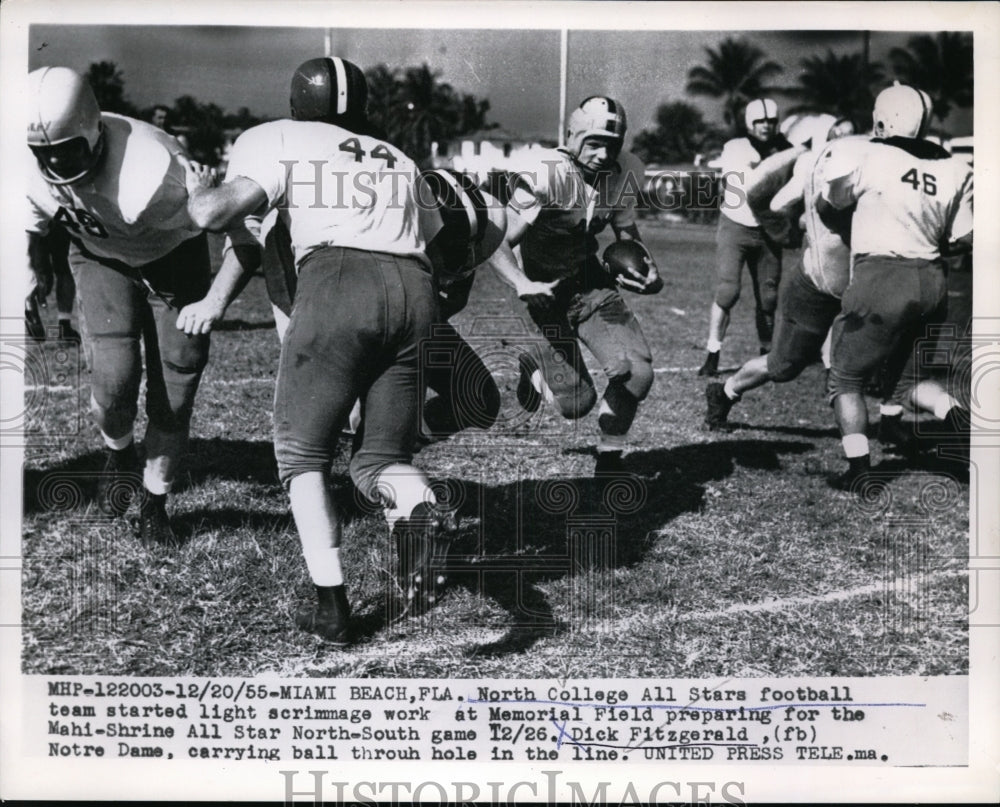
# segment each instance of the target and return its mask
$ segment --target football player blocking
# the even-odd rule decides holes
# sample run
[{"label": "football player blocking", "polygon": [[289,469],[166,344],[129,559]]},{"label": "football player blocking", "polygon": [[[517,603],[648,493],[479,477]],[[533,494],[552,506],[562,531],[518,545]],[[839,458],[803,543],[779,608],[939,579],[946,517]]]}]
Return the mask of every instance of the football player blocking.
[{"label": "football player blocking", "polygon": [[[616,237],[642,244],[634,216],[636,193],[642,182],[644,167],[635,157],[622,151],[626,126],[626,114],[620,103],[600,95],[585,99],[570,115],[565,148],[531,151],[529,161],[513,175],[507,211],[507,237],[492,259],[492,266],[525,304],[529,314],[544,336],[519,355],[521,377],[518,389],[519,403],[532,412],[544,401],[554,404],[564,418],[575,419],[587,415],[598,402],[594,384],[584,364],[578,342],[583,342],[600,363],[609,381],[599,408],[596,474],[622,472],[622,453],[640,402],[648,395],[653,379],[650,350],[640,326],[621,295],[619,287],[646,294],[656,293],[662,285],[656,263],[645,248],[646,272],[630,269],[613,277],[597,257],[597,236],[610,222]],[[520,246],[520,262],[512,250]]]},{"label": "football player blocking", "polygon": [[832,115],[819,115],[789,133],[791,140],[802,144],[768,157],[747,176],[746,190],[748,199],[767,197],[771,210],[794,221],[801,221],[804,231],[800,258],[783,277],[778,300],[772,349],[766,354],[751,359],[723,384],[715,381],[706,387],[707,410],[705,424],[711,430],[728,428],[727,415],[743,394],[768,382],[784,383],[794,380],[819,354],[840,308],[840,299],[850,275],[849,216],[842,216],[836,221],[822,222],[816,211],[816,183],[814,166],[837,148],[849,148],[851,140],[865,142],[866,138],[826,141],[847,133]]},{"label": "football player blocking", "polygon": [[916,363],[908,360],[918,339],[945,317],[947,304],[946,268],[941,245],[954,252],[972,248],[972,173],[969,165],[925,138],[932,107],[926,92],[898,84],[882,91],[875,101],[873,139],[857,152],[832,154],[820,168],[822,179],[817,209],[821,216],[853,208],[851,239],[852,276],[833,327],[830,395],[850,468],[833,482],[838,488],[863,489],[872,479],[867,431],[868,419],[863,393],[864,379],[885,362],[897,380],[894,401],[900,405],[907,394],[914,405],[932,411],[953,433],[968,434],[969,415],[941,386],[918,379]]},{"label": "football player blocking", "polygon": [[[140,493],[139,536],[145,543],[176,543],[164,506],[186,444],[194,399],[208,355],[208,335],[187,337],[175,328],[179,309],[206,293],[211,275],[206,238],[187,214],[185,180],[180,143],[148,123],[100,111],[94,93],[81,76],[65,67],[44,67],[29,74],[27,143],[39,168],[29,174],[29,262],[35,276],[46,270],[38,264],[37,242],[55,221],[65,227],[71,239],[68,260],[77,286],[92,377],[91,413],[105,443],[106,459],[97,487],[99,507],[111,516],[124,515],[136,493]],[[139,482],[139,461],[133,435],[142,370],[140,341],[144,342],[147,374],[145,465]],[[32,291],[25,302],[28,320],[37,319],[37,295]]]},{"label": "football player blocking", "polygon": [[[437,505],[427,476],[411,463],[418,420],[419,346],[439,313],[428,253],[428,237],[443,271],[467,272],[469,260],[485,260],[486,233],[502,228],[503,217],[478,217],[487,199],[471,203],[460,255],[440,204],[421,204],[421,184],[415,165],[399,149],[366,134],[366,84],[360,68],[340,58],[310,60],[299,67],[292,79],[291,119],[264,124],[245,131],[234,145],[224,184],[214,188],[214,178],[199,166],[188,164],[189,210],[204,228],[229,230],[222,266],[207,297],[188,309],[178,327],[196,333],[213,326],[238,291],[244,276],[260,264],[260,245],[242,223],[247,215],[275,209],[287,230],[296,263],[297,286],[281,348],[275,403],[275,451],[317,600],[297,612],[296,624],[340,647],[351,642],[350,609],[340,557],[341,521],[325,483],[333,446],[357,397],[363,399],[365,429],[349,466],[353,483],[366,498],[382,503],[398,550],[400,583],[406,594],[404,612],[432,604],[445,580],[441,568],[458,525],[454,511]],[[355,182],[323,182],[316,165],[329,175],[379,177],[373,194],[365,193],[362,205],[336,195]],[[293,196],[304,192],[311,201],[321,194],[323,205],[295,205]],[[469,200],[460,187],[453,189],[453,203],[464,208]]]},{"label": "football player blocking", "polygon": [[950,244],[953,253],[972,247],[972,184],[968,167],[922,137],[930,116],[930,102],[925,93],[899,84],[884,90],[876,100],[874,136],[840,139],[815,153],[819,132],[809,135],[814,149],[796,159],[792,180],[773,197],[771,208],[795,214],[790,202],[803,193],[805,236],[801,261],[782,284],[773,352],[749,362],[723,384],[708,385],[706,424],[710,429],[725,428],[728,413],[743,393],[770,381],[791,381],[814,357],[828,327],[833,327],[830,395],[850,468],[830,481],[835,487],[864,493],[871,464],[867,436],[867,415],[862,386],[866,378],[885,362],[894,394],[882,407],[882,439],[900,443],[907,440],[900,422],[904,402],[935,415],[951,433],[967,435],[970,415],[937,381],[918,378],[912,352],[917,339],[945,314],[944,266],[938,244]]}]

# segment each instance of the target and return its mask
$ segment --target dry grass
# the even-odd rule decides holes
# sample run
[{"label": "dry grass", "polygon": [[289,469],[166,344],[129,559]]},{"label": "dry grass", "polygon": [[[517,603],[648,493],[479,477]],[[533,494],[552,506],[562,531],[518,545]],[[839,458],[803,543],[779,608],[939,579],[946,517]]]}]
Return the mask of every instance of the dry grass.
[{"label": "dry grass", "polygon": [[[792,383],[750,394],[732,414],[741,427],[728,435],[702,431],[704,381],[693,373],[702,357],[713,262],[713,230],[650,225],[644,229],[670,284],[657,298],[629,297],[655,352],[656,382],[633,430],[628,461],[633,485],[610,498],[592,477],[595,418],[569,424],[546,412],[528,419],[515,403],[516,367],[500,340],[515,338],[507,289],[485,272],[458,323],[496,373],[504,398],[502,421],[488,433],[465,433],[423,449],[417,461],[461,499],[463,523],[455,585],[438,607],[424,617],[390,625],[385,618],[391,554],[382,518],[362,513],[345,530],[345,560],[361,641],[347,652],[335,652],[291,627],[291,613],[311,591],[284,495],[277,481],[270,439],[273,385],[278,349],[261,280],[255,279],[213,338],[212,357],[196,406],[191,453],[171,510],[186,544],[176,552],[141,547],[125,524],[101,519],[89,501],[91,478],[99,463],[96,433],[86,418],[87,374],[35,395],[25,472],[23,666],[26,672],[167,675],[291,675],[526,678],[553,677],[954,674],[967,672],[967,611],[968,477],[965,469],[929,459],[913,466],[889,455],[884,463],[891,499],[862,504],[827,488],[822,473],[841,468],[840,449],[816,365]],[[750,291],[746,288],[724,349],[723,364],[732,368],[756,351]],[[60,345],[32,348],[42,377],[51,380]],[[606,562],[587,557],[588,534],[602,534]],[[332,484],[345,490],[346,454],[335,461]]]}]

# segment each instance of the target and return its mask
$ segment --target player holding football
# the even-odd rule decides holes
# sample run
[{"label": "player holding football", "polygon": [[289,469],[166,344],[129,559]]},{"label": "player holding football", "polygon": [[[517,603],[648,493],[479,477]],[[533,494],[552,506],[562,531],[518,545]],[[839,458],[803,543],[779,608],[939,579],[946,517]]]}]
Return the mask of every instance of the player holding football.
[{"label": "player holding football", "polygon": [[183,326],[196,331],[220,317],[244,274],[259,265],[260,245],[239,226],[245,215],[277,209],[289,233],[297,267],[297,288],[281,350],[275,400],[275,447],[280,477],[285,486],[318,602],[297,612],[297,625],[340,647],[351,643],[350,609],[340,557],[341,521],[325,482],[336,440],[357,397],[365,401],[364,437],[349,466],[353,482],[367,498],[383,503],[393,538],[397,541],[408,608],[433,602],[444,576],[439,567],[458,528],[454,511],[437,505],[426,475],[411,464],[420,394],[419,346],[439,312],[420,218],[437,210],[419,201],[417,166],[397,148],[365,134],[367,89],[363,71],[347,60],[335,58],[306,61],[292,77],[292,118],[249,128],[234,144],[224,184],[215,188],[208,173],[194,165],[189,174],[192,218],[207,228],[229,230],[234,243],[207,298],[189,311]]},{"label": "player holding football", "polygon": [[[142,478],[139,534],[144,543],[176,543],[164,506],[188,438],[191,410],[210,346],[206,334],[188,338],[175,327],[179,309],[204,295],[210,283],[209,255],[205,236],[188,215],[182,151],[176,140],[150,124],[119,115],[100,112],[94,93],[81,76],[66,67],[43,67],[29,74],[27,143],[39,168],[29,175],[30,241],[45,235],[53,221],[65,226],[72,241],[69,258],[87,331],[91,387],[91,411],[107,449],[104,472],[98,479],[98,502],[105,512],[123,515],[135,493],[127,475],[138,472],[139,463],[133,435],[142,369],[141,343],[145,347],[148,424],[144,441],[146,460]],[[38,301],[34,292],[26,300],[30,312]]]},{"label": "player holding football", "polygon": [[[645,169],[635,156],[622,151],[627,119],[622,105],[609,98],[593,95],[582,102],[569,118],[566,147],[532,153],[532,162],[514,175],[507,209],[508,225],[506,242],[493,257],[493,265],[503,280],[512,286],[546,339],[522,354],[518,399],[528,411],[536,410],[542,398],[555,404],[566,419],[583,418],[598,401],[594,384],[583,362],[577,339],[584,343],[601,364],[609,382],[599,408],[600,441],[597,447],[596,473],[622,472],[622,451],[640,402],[648,395],[653,379],[651,352],[638,321],[625,303],[618,286],[649,295],[663,287],[658,268],[647,250],[646,274],[636,271],[612,278],[597,256],[597,235],[610,223],[617,239],[642,243],[635,221],[634,207]],[[519,245],[521,263],[512,250]]]},{"label": "player holding football", "polygon": [[771,174],[781,176],[789,156],[795,156],[791,178],[771,199],[770,208],[805,226],[801,258],[783,278],[778,301],[772,351],[748,361],[724,383],[712,382],[706,388],[707,411],[704,424],[711,430],[727,429],[727,414],[744,393],[770,382],[783,383],[794,380],[819,354],[841,305],[840,300],[850,276],[849,213],[836,222],[821,220],[816,211],[816,187],[815,166],[837,150],[857,148],[868,139],[862,137],[826,142],[837,135],[837,119],[830,115],[822,115],[802,122],[794,139],[810,143],[810,150],[786,150],[767,158],[748,178],[747,192],[750,197],[757,193],[757,186],[768,183]]},{"label": "player holding football", "polygon": [[[868,418],[863,392],[864,379],[887,360],[897,373],[905,372],[902,366],[928,325],[942,320],[946,312],[947,290],[942,244],[951,250],[971,248],[973,181],[970,166],[924,138],[931,115],[931,104],[926,92],[898,84],[881,91],[874,104],[874,138],[861,150],[830,154],[817,167],[821,177],[817,210],[821,216],[854,207],[851,239],[852,277],[842,299],[842,310],[835,320],[832,341],[831,397],[849,469],[831,481],[836,488],[863,491],[871,468],[867,432]],[[954,432],[967,430],[968,414],[939,387],[940,401],[929,406]],[[913,402],[926,407],[925,388],[914,377],[902,379],[905,386],[919,395]]]},{"label": "player holding football", "polygon": [[781,273],[782,247],[775,233],[769,231],[747,200],[743,184],[747,174],[769,156],[789,148],[791,144],[778,131],[778,110],[774,100],[763,98],[750,101],[744,110],[747,136],[729,140],[714,165],[721,169],[724,183],[717,235],[717,257],[715,294],[711,307],[706,359],[698,372],[699,376],[717,376],[720,352],[730,321],[730,311],[739,299],[743,265],[747,265],[752,281],[756,304],[756,326],[762,355],[770,349]]}]

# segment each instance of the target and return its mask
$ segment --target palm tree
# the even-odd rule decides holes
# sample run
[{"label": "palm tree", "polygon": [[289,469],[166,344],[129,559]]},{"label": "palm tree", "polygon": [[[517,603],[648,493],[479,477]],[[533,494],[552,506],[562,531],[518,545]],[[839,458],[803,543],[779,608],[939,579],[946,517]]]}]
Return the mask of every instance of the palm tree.
[{"label": "palm tree", "polygon": [[403,117],[404,127],[402,149],[419,163],[429,159],[432,141],[440,141],[455,132],[459,121],[459,101],[451,85],[439,81],[440,71],[432,71],[426,63],[419,67],[407,68],[401,84],[399,102],[395,110]]},{"label": "palm tree", "polygon": [[727,38],[720,43],[718,49],[705,48],[708,65],[699,65],[689,69],[686,90],[690,93],[723,99],[723,118],[726,125],[736,133],[741,125],[740,112],[747,102],[776,89],[768,85],[768,80],[781,72],[783,68],[777,63],[769,60],[765,61],[766,54],[747,40]]},{"label": "palm tree", "polygon": [[398,146],[398,139],[402,132],[401,121],[397,108],[399,104],[399,69],[380,64],[366,71],[368,90],[368,101],[367,108],[369,120],[380,137]]},{"label": "palm tree", "polygon": [[702,112],[696,107],[684,101],[675,101],[658,105],[655,115],[656,125],[654,129],[647,129],[640,132],[634,138],[631,150],[646,163],[664,163],[692,162],[696,153],[702,150],[707,137],[714,133],[714,128],[705,122]]},{"label": "palm tree", "polygon": [[137,109],[126,99],[124,88],[125,84],[122,72],[114,61],[101,61],[90,64],[86,75],[86,79],[92,88],[97,99],[99,108],[103,111],[131,115],[136,115]]},{"label": "palm tree", "polygon": [[895,76],[901,81],[923,90],[930,94],[933,104],[933,115],[942,121],[947,117],[953,105],[963,108],[971,107],[974,98],[973,43],[971,34],[958,32],[940,32],[935,35],[921,34],[909,38],[906,48],[893,48],[889,55]]},{"label": "palm tree", "polygon": [[884,81],[885,74],[883,66],[877,62],[866,64],[863,55],[859,53],[839,55],[830,50],[823,56],[810,56],[801,61],[802,71],[798,78],[798,86],[785,91],[799,101],[788,111],[792,113],[804,112],[827,113],[851,120],[858,131],[869,131],[872,122],[871,115],[874,98],[872,87]]}]

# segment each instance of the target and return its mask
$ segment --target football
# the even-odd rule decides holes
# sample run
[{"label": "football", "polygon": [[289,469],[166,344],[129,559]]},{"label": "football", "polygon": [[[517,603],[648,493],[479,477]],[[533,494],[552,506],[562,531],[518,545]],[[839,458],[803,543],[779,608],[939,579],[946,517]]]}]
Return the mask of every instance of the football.
[{"label": "football", "polygon": [[634,241],[626,240],[621,240],[608,245],[603,254],[603,261],[612,277],[616,279],[621,276],[631,277],[629,269],[633,270],[643,277],[647,275],[648,267],[645,261],[647,254],[643,246]]}]

